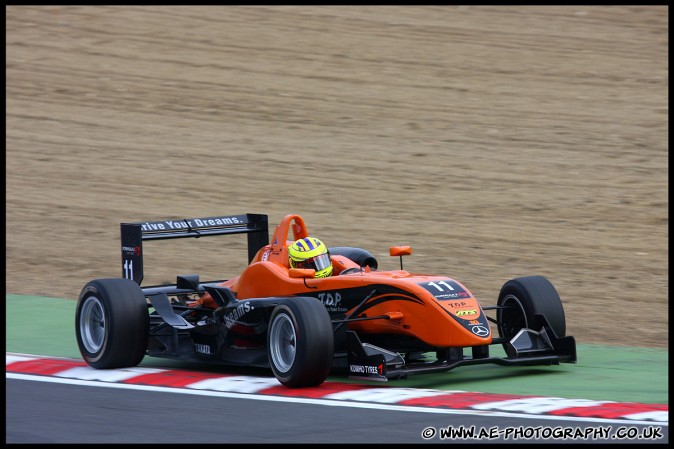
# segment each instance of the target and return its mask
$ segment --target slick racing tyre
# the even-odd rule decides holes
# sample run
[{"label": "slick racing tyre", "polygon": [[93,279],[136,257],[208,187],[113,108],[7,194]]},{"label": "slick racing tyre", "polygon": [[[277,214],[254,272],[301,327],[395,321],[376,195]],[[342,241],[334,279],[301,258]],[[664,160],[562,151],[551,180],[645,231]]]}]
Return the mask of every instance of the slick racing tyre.
[{"label": "slick racing tyre", "polygon": [[267,349],[270,366],[276,378],[284,385],[292,388],[317,386],[324,382],[328,375],[332,365],[334,347],[332,323],[329,315],[324,305],[317,298],[299,297],[291,297],[275,307],[271,315],[267,339]]},{"label": "slick racing tyre", "polygon": [[544,276],[530,276],[512,279],[505,283],[501,289],[498,297],[497,306],[506,308],[497,309],[498,332],[500,336],[510,340],[523,328],[527,328],[537,331],[541,329],[533,329],[535,314],[544,315],[558,338],[566,336],[565,315],[560,297],[553,285]]},{"label": "slick racing tyre", "polygon": [[143,291],[133,280],[121,278],[91,280],[81,291],[76,309],[76,334],[78,346],[84,360],[91,366],[98,369],[103,369],[129,367],[138,365],[144,357],[147,348],[149,336],[149,320],[148,307]]},{"label": "slick racing tyre", "polygon": [[362,248],[350,247],[330,247],[329,250],[330,254],[343,256],[358,264],[362,268],[369,266],[371,270],[376,270],[378,267],[378,263],[375,257],[370,253]]}]

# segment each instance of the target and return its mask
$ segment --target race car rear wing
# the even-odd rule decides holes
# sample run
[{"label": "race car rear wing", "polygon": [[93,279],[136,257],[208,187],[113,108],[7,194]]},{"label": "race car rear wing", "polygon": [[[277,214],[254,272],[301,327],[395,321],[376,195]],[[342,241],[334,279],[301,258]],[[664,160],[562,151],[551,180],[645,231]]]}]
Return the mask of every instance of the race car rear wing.
[{"label": "race car rear wing", "polygon": [[131,279],[140,285],[143,278],[143,255],[142,242],[146,240],[152,240],[186,238],[197,238],[216,235],[248,233],[248,258],[249,264],[259,250],[269,243],[268,216],[263,214],[244,214],[238,215],[185,219],[170,219],[158,221],[131,223],[121,223],[121,237],[122,277]]}]

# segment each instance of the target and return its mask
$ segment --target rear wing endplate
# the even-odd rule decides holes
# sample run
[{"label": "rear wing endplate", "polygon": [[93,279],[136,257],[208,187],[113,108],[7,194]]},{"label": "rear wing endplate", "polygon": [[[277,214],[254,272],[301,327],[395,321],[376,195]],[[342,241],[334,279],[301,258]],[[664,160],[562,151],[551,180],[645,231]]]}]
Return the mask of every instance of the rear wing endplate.
[{"label": "rear wing endplate", "polygon": [[197,238],[216,235],[248,233],[248,262],[250,263],[259,250],[269,244],[268,216],[263,214],[243,214],[235,215],[186,219],[170,219],[158,221],[133,223],[121,223],[121,239],[122,277],[133,280],[140,286],[143,278],[143,253],[142,242],[146,240],[152,240],[186,238]]}]

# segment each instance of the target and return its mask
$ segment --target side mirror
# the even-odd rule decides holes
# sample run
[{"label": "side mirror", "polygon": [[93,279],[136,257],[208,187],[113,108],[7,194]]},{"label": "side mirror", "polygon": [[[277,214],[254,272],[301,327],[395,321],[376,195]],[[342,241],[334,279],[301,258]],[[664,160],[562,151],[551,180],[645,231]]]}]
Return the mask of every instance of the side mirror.
[{"label": "side mirror", "polygon": [[391,247],[390,248],[390,255],[393,256],[399,256],[400,258],[400,267],[401,271],[403,269],[402,256],[406,255],[410,255],[412,254],[412,250],[411,246],[393,246]]},{"label": "side mirror", "polygon": [[390,248],[390,255],[393,256],[397,256],[410,255],[412,254],[412,250],[411,246],[393,246],[391,247]]},{"label": "side mirror", "polygon": [[198,274],[194,274],[190,275],[177,275],[177,279],[176,286],[179,289],[187,289],[197,291],[199,288],[200,282]]}]

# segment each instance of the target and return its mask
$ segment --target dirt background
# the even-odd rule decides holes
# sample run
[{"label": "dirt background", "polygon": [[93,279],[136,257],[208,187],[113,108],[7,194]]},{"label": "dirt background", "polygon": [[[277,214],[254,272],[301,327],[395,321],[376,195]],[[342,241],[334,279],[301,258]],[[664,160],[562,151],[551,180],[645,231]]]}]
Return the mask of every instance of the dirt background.
[{"label": "dirt background", "polygon": [[[377,255],[382,269],[397,269],[399,260],[388,256],[389,245],[411,244],[415,253],[404,261],[406,270],[450,275],[463,283],[485,304],[494,304],[501,285],[512,277],[542,273],[555,284],[564,302],[568,332],[581,342],[668,348],[668,6],[571,6],[206,6],[202,7],[64,6],[7,6],[6,11],[6,292],[76,299],[82,286],[90,279],[120,275],[119,222],[251,213],[268,213],[272,230],[286,213],[301,213],[311,233],[332,246],[360,246]],[[173,280],[176,273],[201,273],[203,281],[234,277],[245,264],[245,238],[219,238],[166,242],[166,246],[147,248],[146,284]]]}]

